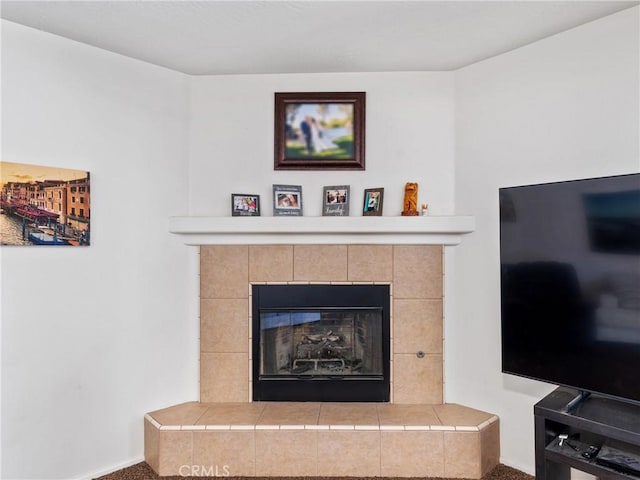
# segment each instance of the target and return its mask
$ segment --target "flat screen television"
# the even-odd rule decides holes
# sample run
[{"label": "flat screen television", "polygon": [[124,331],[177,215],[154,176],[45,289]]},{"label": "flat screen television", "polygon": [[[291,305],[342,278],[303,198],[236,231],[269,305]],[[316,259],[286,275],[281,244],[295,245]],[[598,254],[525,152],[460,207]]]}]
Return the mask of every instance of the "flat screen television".
[{"label": "flat screen television", "polygon": [[500,208],[502,371],[507,373],[640,403],[640,172],[634,174],[501,188],[499,192]]}]

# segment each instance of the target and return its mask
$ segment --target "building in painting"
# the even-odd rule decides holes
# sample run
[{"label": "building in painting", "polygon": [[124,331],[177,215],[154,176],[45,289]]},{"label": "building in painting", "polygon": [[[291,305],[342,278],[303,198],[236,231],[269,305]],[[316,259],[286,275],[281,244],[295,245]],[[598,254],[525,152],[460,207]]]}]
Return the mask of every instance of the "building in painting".
[{"label": "building in painting", "polygon": [[90,214],[90,195],[89,172],[86,178],[66,182],[66,206],[63,217],[66,225],[69,225],[81,232],[85,232],[89,230]]},{"label": "building in painting", "polygon": [[65,182],[57,182],[51,185],[47,185],[43,187],[41,194],[38,199],[38,207],[59,215],[59,221],[63,223],[66,210],[66,191],[67,187]]}]

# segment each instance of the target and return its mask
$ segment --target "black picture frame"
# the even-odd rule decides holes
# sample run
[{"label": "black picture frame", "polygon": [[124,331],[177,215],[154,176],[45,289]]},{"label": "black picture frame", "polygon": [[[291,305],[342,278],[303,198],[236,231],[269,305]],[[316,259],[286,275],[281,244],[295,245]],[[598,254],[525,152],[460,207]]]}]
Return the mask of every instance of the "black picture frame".
[{"label": "black picture frame", "polygon": [[231,212],[232,216],[260,216],[260,197],[256,194],[231,194]]}]

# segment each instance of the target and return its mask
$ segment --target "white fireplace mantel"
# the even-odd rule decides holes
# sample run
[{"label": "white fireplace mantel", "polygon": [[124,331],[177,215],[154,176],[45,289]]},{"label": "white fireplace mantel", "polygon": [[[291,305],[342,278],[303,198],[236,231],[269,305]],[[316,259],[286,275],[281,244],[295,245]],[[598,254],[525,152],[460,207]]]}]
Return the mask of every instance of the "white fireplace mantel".
[{"label": "white fireplace mantel", "polygon": [[475,228],[475,216],[365,217],[334,216],[312,217],[207,217],[184,216],[169,218],[169,231],[182,237],[186,245],[243,245],[266,244],[423,244],[456,245],[460,243],[463,235],[473,232]]}]

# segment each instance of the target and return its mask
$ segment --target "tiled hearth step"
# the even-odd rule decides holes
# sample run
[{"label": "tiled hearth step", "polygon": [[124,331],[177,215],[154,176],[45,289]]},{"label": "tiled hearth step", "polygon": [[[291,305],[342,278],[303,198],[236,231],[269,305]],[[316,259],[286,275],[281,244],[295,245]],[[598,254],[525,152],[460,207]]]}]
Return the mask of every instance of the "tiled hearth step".
[{"label": "tiled hearth step", "polygon": [[190,402],[149,413],[145,417],[145,460],[160,476],[284,476],[422,477],[480,478],[499,463],[499,423],[498,416],[456,404],[421,405],[374,403],[259,403],[209,403]]}]

